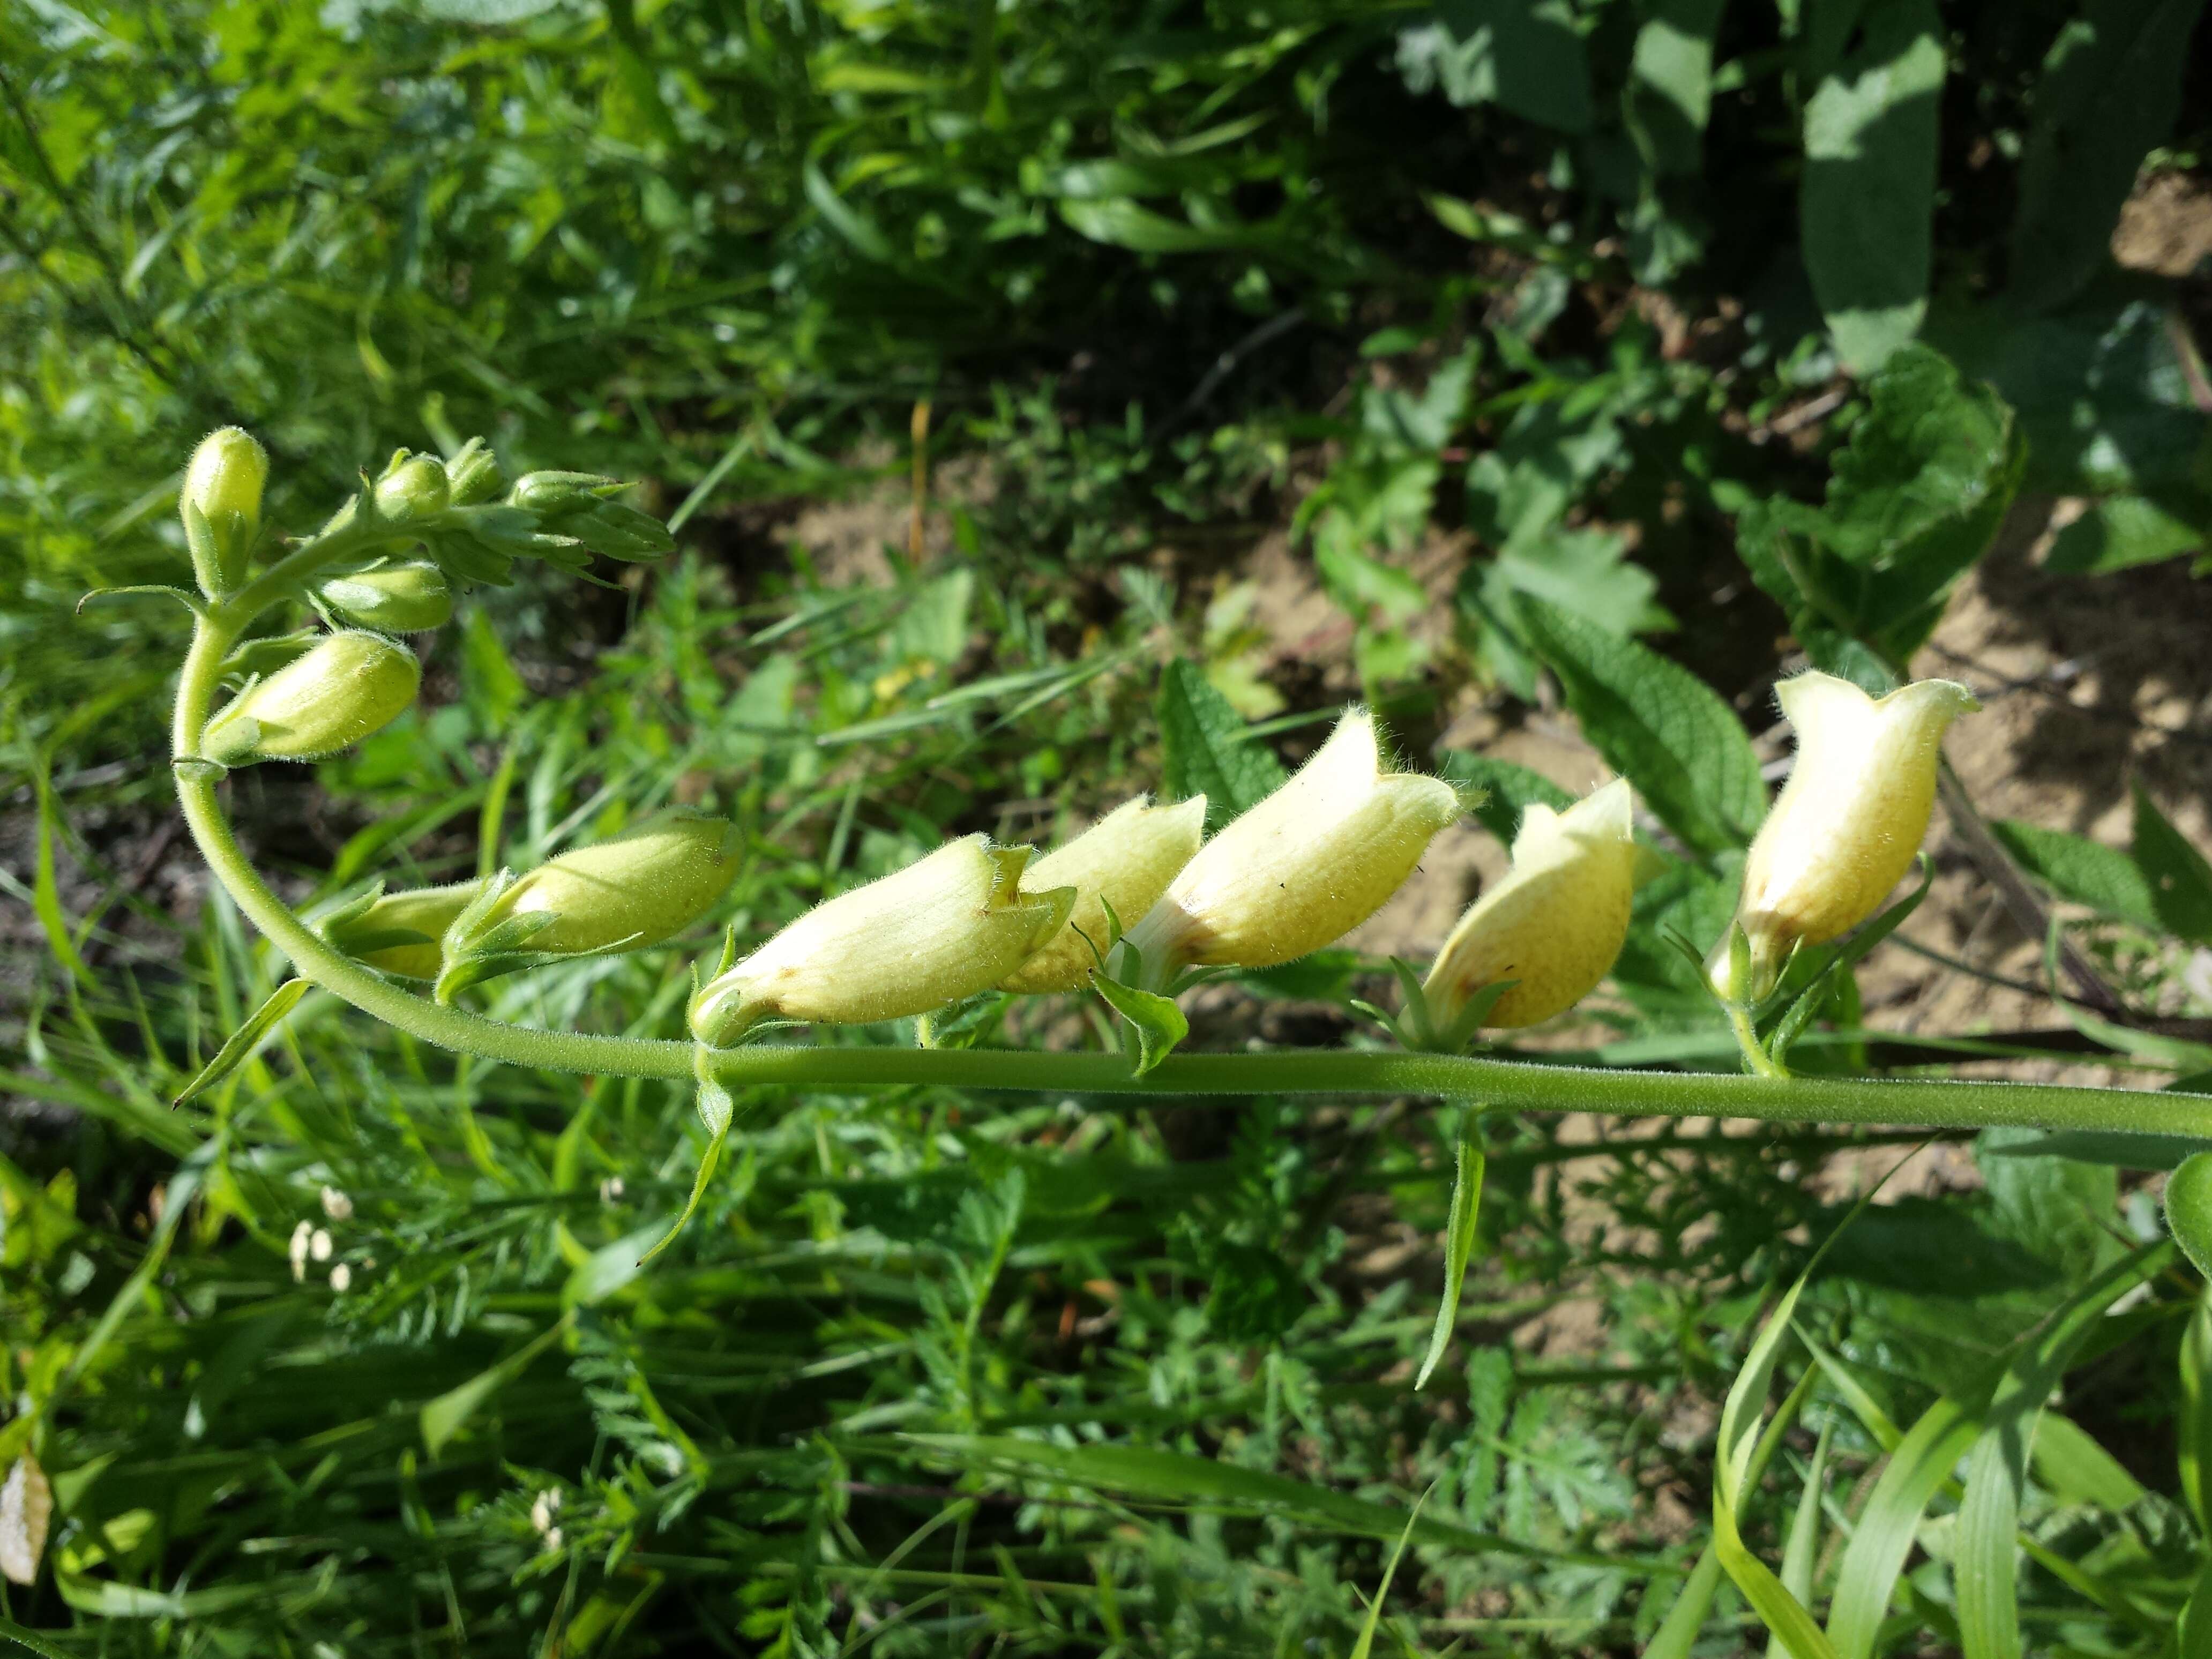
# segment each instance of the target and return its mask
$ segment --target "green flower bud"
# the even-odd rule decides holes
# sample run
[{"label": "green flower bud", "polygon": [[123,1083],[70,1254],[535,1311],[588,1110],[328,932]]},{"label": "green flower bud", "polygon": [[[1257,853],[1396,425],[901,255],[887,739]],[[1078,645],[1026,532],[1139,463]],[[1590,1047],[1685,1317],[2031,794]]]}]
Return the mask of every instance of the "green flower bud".
[{"label": "green flower bud", "polygon": [[442,627],[453,617],[453,596],[445,575],[436,564],[425,561],[387,562],[362,570],[329,578],[316,589],[324,604],[349,622],[387,633],[400,634],[429,631]]},{"label": "green flower bud", "polygon": [[419,687],[420,668],[408,648],[374,633],[348,631],[330,635],[302,656],[248,687],[207,725],[201,748],[205,757],[234,766],[268,759],[315,760],[336,754],[381,728],[413,702]]},{"label": "green flower bud", "polygon": [[252,544],[259,526],[262,500],[269,467],[267,453],[250,434],[234,426],[215,430],[198,446],[188,465],[179,504],[202,587],[210,594],[231,590],[242,583]]},{"label": "green flower bud", "polygon": [[441,938],[457,917],[482,891],[486,883],[480,879],[446,886],[380,895],[364,907],[349,907],[322,925],[322,936],[335,948],[382,972],[406,978],[432,981],[439,976],[442,959]]},{"label": "green flower bud", "polygon": [[404,525],[431,519],[444,512],[449,504],[450,491],[445,466],[429,456],[407,456],[401,451],[374,487],[374,501],[380,515],[390,524]]},{"label": "green flower bud", "polygon": [[667,938],[702,917],[726,891],[742,865],[741,844],[733,824],[720,817],[674,810],[650,818],[606,841],[568,852],[521,877],[494,911],[494,919],[544,915],[548,922],[528,940],[532,951],[560,954],[584,954],[615,947],[641,948]]},{"label": "green flower bud", "polygon": [[437,996],[445,1002],[466,986],[562,957],[629,951],[658,943],[700,919],[723,896],[742,865],[736,826],[720,818],[678,811],[656,816],[607,841],[570,851],[517,878],[502,871],[446,927]]},{"label": "green flower bud", "polygon": [[471,437],[464,447],[445,463],[451,505],[457,507],[470,506],[486,501],[497,493],[503,481],[496,459],[480,438]]},{"label": "green flower bud", "polygon": [[994,847],[980,833],[947,844],[906,868],[830,900],[799,918],[740,963],[725,964],[692,999],[689,1022],[695,1038],[711,1047],[731,1047],[762,1020],[777,1018],[829,1024],[868,1023],[924,1013],[990,988],[1011,975],[1060,931],[1077,898],[1075,888],[1027,892],[1020,885],[1030,848]]},{"label": "green flower bud", "polygon": [[630,486],[620,481],[586,473],[546,471],[524,475],[509,491],[508,503],[533,513],[538,530],[568,539],[605,556],[627,562],[656,559],[673,550],[673,538],[665,526],[651,515],[608,498]]}]

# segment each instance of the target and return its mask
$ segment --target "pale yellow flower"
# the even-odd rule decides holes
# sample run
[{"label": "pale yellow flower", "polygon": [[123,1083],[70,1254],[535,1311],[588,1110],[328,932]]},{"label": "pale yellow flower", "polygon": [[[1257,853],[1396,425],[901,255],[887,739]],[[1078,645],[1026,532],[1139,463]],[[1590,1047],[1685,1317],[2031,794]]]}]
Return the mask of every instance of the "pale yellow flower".
[{"label": "pale yellow flower", "polygon": [[1144,796],[1124,803],[1087,831],[1028,866],[1022,882],[1032,892],[1067,885],[1078,893],[1073,914],[1050,942],[1005,981],[1000,988],[1019,993],[1067,992],[1083,988],[1097,962],[1110,943],[1108,907],[1125,927],[1145,915],[1200,848],[1206,799],[1201,795],[1170,806],[1153,807]]},{"label": "pale yellow flower", "polygon": [[1560,813],[1540,804],[1528,807],[1512,844],[1508,875],[1468,908],[1437,957],[1424,987],[1431,1022],[1440,1030],[1448,1030],[1475,993],[1502,980],[1516,981],[1492,1006],[1484,1024],[1509,1028],[1534,1024],[1571,1007],[1599,983],[1620,954],[1629,925],[1638,858],[1632,832],[1632,797],[1627,781],[1617,779]]},{"label": "pale yellow flower", "polygon": [[1327,743],[1279,789],[1226,826],[1184,866],[1157,904],[1130,928],[1127,942],[1141,954],[1145,980],[1162,985],[1182,966],[1227,964],[1261,968],[1297,958],[1334,941],[1375,912],[1410,875],[1434,836],[1460,816],[1456,792],[1436,778],[1385,770],[1370,714],[1355,708],[1342,719]]},{"label": "pale yellow flower", "polygon": [[[1752,1000],[1769,993],[1796,946],[1833,940],[1873,915],[1911,866],[1927,832],[1935,797],[1943,734],[1954,720],[1980,707],[1966,687],[1945,680],[1917,681],[1876,700],[1848,680],[1810,672],[1782,683],[1776,692],[1784,714],[1796,731],[1796,755],[1791,775],[1753,842],[1747,861],[1736,919],[1749,941]],[[1711,967],[1716,987],[1728,994],[1729,940],[1723,939]]]}]

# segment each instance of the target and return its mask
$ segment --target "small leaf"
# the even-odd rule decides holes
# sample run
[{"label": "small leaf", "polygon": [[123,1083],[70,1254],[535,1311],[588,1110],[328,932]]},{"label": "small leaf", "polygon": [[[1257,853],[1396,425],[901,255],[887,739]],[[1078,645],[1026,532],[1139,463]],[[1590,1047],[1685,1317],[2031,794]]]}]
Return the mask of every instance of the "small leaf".
[{"label": "small leaf", "polygon": [[1479,790],[1482,799],[1473,800],[1468,809],[1499,842],[1510,847],[1523,815],[1530,805],[1542,805],[1561,812],[1574,804],[1571,793],[1531,769],[1492,757],[1449,749],[1438,755],[1437,774],[1470,796]]},{"label": "small leaf", "polygon": [[510,1356],[424,1404],[418,1412],[419,1428],[429,1455],[436,1457],[488,1398],[520,1376],[568,1326],[566,1316]]},{"label": "small leaf", "polygon": [[718,1168],[734,1116],[735,1101],[727,1089],[706,1069],[705,1060],[711,1051],[701,1048],[696,1051],[700,1061],[696,1109],[709,1138],[685,1204],[666,1232],[636,1260],[640,1267],[660,1254],[686,1227],[697,1209],[705,1189]]},{"label": "small leaf", "polygon": [[21,1586],[34,1583],[47,1537],[52,1507],[52,1486],[37,1460],[27,1449],[17,1457],[0,1488],[0,1577]]},{"label": "small leaf", "polygon": [[1446,1258],[1444,1286],[1435,1318],[1428,1349],[1416,1380],[1416,1390],[1424,1387],[1445,1352],[1455,1326],[1457,1307],[1476,1234],[1486,1157],[1480,1143],[1477,1115],[1469,1112],[1462,1125],[1458,1140],[1455,1173],[1446,1229]]},{"label": "small leaf", "polygon": [[83,594],[77,602],[76,610],[81,615],[86,606],[96,601],[116,597],[143,595],[159,595],[175,599],[197,617],[206,616],[206,604],[198,595],[178,586],[158,584],[136,584],[96,588]]},{"label": "small leaf", "polygon": [[2017,821],[1996,819],[1990,826],[1996,838],[2027,872],[2043,882],[2060,897],[2155,932],[2160,926],[2151,880],[2130,854],[2069,833]]},{"label": "small leaf", "polygon": [[248,1060],[263,1040],[312,988],[308,980],[295,978],[281,983],[171,1103],[179,1108],[205,1092]]},{"label": "small leaf", "polygon": [[1801,192],[1802,249],[1814,294],[1845,363],[1856,373],[1870,373],[1915,335],[1925,311],[1931,266],[1933,210],[1937,173],[1938,103],[1946,70],[1942,25],[1934,0],[1871,0],[1860,13],[1857,46],[1822,80],[1805,105],[1803,138],[1806,162]]},{"label": "small leaf", "polygon": [[2212,944],[2212,865],[2174,827],[2139,785],[2134,792],[2133,855],[2148,880],[2159,921],[2166,932],[2195,944]]},{"label": "small leaf", "polygon": [[2203,500],[2187,498],[2179,492],[2160,492],[2157,495],[2119,495],[2100,499],[2059,532],[2043,562],[2045,570],[2087,574],[2105,574],[2170,559],[2203,550],[2207,544],[2206,523],[2212,514]]},{"label": "small leaf", "polygon": [[1243,720],[1195,663],[1179,659],[1164,669],[1154,708],[1163,748],[1163,783],[1165,794],[1182,800],[1202,793],[1206,797],[1208,829],[1212,830],[1259,803],[1284,782],[1287,775],[1272,751],[1251,737]]},{"label": "small leaf", "polygon": [[1139,1049],[1134,1075],[1143,1077],[1167,1058],[1188,1033],[1188,1021],[1171,998],[1130,987],[1102,973],[1092,975],[1092,983],[1107,1003],[1127,1020],[1137,1034]]}]

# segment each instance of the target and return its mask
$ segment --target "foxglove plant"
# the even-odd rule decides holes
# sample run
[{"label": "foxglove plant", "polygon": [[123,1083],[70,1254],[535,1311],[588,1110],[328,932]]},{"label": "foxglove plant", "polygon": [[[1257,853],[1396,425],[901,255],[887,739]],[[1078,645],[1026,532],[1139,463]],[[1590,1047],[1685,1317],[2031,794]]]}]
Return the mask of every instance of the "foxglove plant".
[{"label": "foxglove plant", "polygon": [[[505,493],[491,453],[474,440],[448,460],[400,453],[313,534],[288,540],[261,524],[267,458],[246,434],[226,428],[194,453],[180,503],[198,590],[167,589],[194,613],[173,717],[173,768],[183,816],[215,875],[305,979],[415,1037],[485,1060],[596,1073],[695,1079],[716,1146],[731,1125],[731,1091],[749,1083],[846,1089],[921,1084],[1091,1092],[1413,1093],[1498,1108],[1963,1127],[2004,1124],[2212,1136],[2212,1104],[2198,1096],[2021,1084],[1795,1078],[1747,1042],[1747,1076],[1689,1075],[1545,1066],[1462,1053],[1477,1026],[1520,1027],[1564,1014],[1600,983],[1623,945],[1638,864],[1626,783],[1613,783],[1562,814],[1531,808],[1514,842],[1511,872],[1463,915],[1422,982],[1407,968],[1408,1048],[1170,1054],[1182,1030],[1171,998],[1194,974],[1286,963],[1333,943],[1383,905],[1463,806],[1450,785],[1386,764],[1371,715],[1355,708],[1290,781],[1201,844],[1202,802],[1128,804],[1043,859],[972,836],[821,905],[750,950],[734,937],[699,975],[683,1039],[520,1027],[459,1006],[470,988],[495,975],[665,941],[712,912],[738,870],[737,832],[720,820],[670,814],[533,869],[434,890],[368,894],[307,923],[276,896],[244,858],[224,811],[220,781],[238,765],[331,755],[386,726],[417,696],[420,669],[394,634],[442,623],[459,588],[506,581],[517,556],[579,569],[593,556],[649,560],[673,545],[663,525],[617,501],[618,481],[568,472],[530,474]],[[1911,863],[1926,830],[1942,731],[1972,700],[1946,681],[1912,684],[1878,700],[1839,680],[1808,674],[1782,686],[1782,705],[1800,731],[1800,763],[1752,848],[1738,917],[1713,953],[1712,982],[1743,1031],[1799,948],[1835,939],[1868,919]],[[1074,991],[1090,983],[1132,1021],[1151,1021],[1142,1054],[797,1045],[759,1039],[790,1022],[842,1024],[927,1015],[969,996]],[[248,637],[265,612],[294,602],[349,624],[327,632]]]}]

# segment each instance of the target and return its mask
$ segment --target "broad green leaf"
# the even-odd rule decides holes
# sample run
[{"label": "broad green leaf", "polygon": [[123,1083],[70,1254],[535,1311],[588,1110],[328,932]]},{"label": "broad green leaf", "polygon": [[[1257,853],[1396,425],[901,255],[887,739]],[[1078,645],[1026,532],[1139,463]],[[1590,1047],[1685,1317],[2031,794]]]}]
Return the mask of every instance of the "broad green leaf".
[{"label": "broad green leaf", "polygon": [[217,1053],[174,1098],[173,1105],[182,1106],[206,1091],[245,1062],[312,987],[305,979],[291,979],[279,985],[246,1022],[225,1041]]},{"label": "broad green leaf", "polygon": [[2088,574],[2105,574],[2202,551],[2207,544],[2207,526],[2212,523],[2212,502],[2174,490],[2157,496],[2134,494],[2109,496],[2097,501],[2059,532],[2043,562],[2046,570]]},{"label": "broad green leaf", "polygon": [[1746,844],[1763,816],[1767,801],[1757,758],[1741,724],[1725,703],[1693,673],[1635,641],[1609,635],[1580,616],[1525,594],[1516,608],[1534,647],[1555,674],[1587,737],[1613,768],[1628,777],[1655,812],[1692,847],[1711,855]]},{"label": "broad green leaf", "polygon": [[568,1328],[565,1316],[512,1354],[450,1390],[424,1403],[418,1412],[419,1428],[428,1453],[435,1458],[486,1401],[515,1379]]},{"label": "broad green leaf", "polygon": [[1658,0],[1643,9],[1644,19],[1637,34],[1624,105],[1628,124],[1648,166],[1661,174],[1694,173],[1698,168],[1701,139],[1710,115],[1715,33],[1727,0]]},{"label": "broad green leaf", "polygon": [[1426,1353],[1414,1383],[1417,1390],[1424,1387],[1447,1349],[1455,1326],[1458,1304],[1476,1235],[1486,1158],[1480,1142],[1479,1115],[1469,1112],[1462,1127],[1457,1144],[1455,1172],[1446,1227],[1446,1255],[1444,1284]]},{"label": "broad green leaf", "polygon": [[1862,1510],[1841,1561],[1832,1592],[1827,1635],[1841,1659],[1867,1659],[1929,1503],[1972,1446],[1979,1431],[1979,1403],[1969,1406],[1947,1396],[1940,1399],[1917,1419],[1895,1448]]},{"label": "broad green leaf", "polygon": [[1179,659],[1164,669],[1153,710],[1163,744],[1163,790],[1170,798],[1182,799],[1201,793],[1206,797],[1208,828],[1213,830],[1258,803],[1282,784],[1287,775],[1273,752],[1250,736],[1244,721],[1196,664]]},{"label": "broad green leaf", "polygon": [[1188,1034],[1188,1022],[1172,998],[1125,985],[1102,972],[1092,975],[1091,984],[1108,1004],[1127,1022],[1137,1036],[1139,1046],[1134,1073],[1141,1078],[1166,1059]]},{"label": "broad green leaf", "polygon": [[2044,309],[2070,299],[2109,259],[2112,230],[2148,151],[2166,140],[2178,113],[2192,37],[2204,0],[2100,0],[2062,27],[2045,57],[2030,101],[2031,118],[2021,159],[2016,211],[2011,235],[2008,294],[2028,309]]},{"label": "broad green leaf", "polygon": [[2069,833],[2012,820],[1993,820],[1990,827],[1998,840],[2026,871],[2049,886],[2058,896],[2155,932],[2160,926],[2150,878],[2130,854]]},{"label": "broad green leaf", "polygon": [[2105,1264],[2119,1246],[2112,1235],[2119,1197],[2118,1170],[2111,1164],[2034,1155],[2044,1137],[2034,1130],[1997,1126],[1983,1131],[1974,1142],[1976,1164],[1995,1205],[1990,1218],[1998,1231],[2031,1254],[2059,1267],[2069,1282],[2076,1282]]},{"label": "broad green leaf", "polygon": [[2154,1274],[2172,1258],[2172,1247],[2162,1244],[2146,1247],[2106,1269],[2040,1330],[2024,1342],[1996,1386],[1970,1459],[1955,1539],[1952,1575],[1966,1659],[2015,1659],[2021,1654],[2015,1542],[2029,1455],[2043,1407],[2069,1364],[2075,1350],[2114,1300]]},{"label": "broad green leaf", "polygon": [[1452,103],[1463,107],[1493,102],[1533,122],[1574,135],[1589,131],[1595,112],[1589,64],[1573,9],[1565,0],[1444,0],[1430,22],[1401,32],[1396,62],[1407,86],[1417,94],[1438,89]]},{"label": "broad green leaf", "polygon": [[2193,944],[2212,944],[2212,869],[2203,854],[2179,833],[2139,784],[2134,790],[2133,857],[2148,881],[2160,925],[2166,931]]},{"label": "broad green leaf", "polygon": [[2093,1503],[2118,1514],[2129,1509],[2146,1496],[2146,1489],[2115,1457],[2071,1419],[2056,1411],[2045,1411],[2032,1449],[2032,1466],[2039,1483],[2061,1503]]},{"label": "broad green leaf", "polygon": [[1528,805],[1540,804],[1562,812],[1573,804],[1574,796],[1538,772],[1514,763],[1469,751],[1451,750],[1438,755],[1437,774],[1467,794],[1480,792],[1469,810],[1496,838],[1509,848]]},{"label": "broad green leaf", "polygon": [[2212,1279],[2212,1152],[2200,1152],[2192,1154],[2169,1175],[2162,1194],[2166,1224],[2172,1237],[2202,1278]]},{"label": "broad green leaf", "polygon": [[2178,490],[2182,501],[2198,500],[2203,487],[2194,474],[2212,424],[2195,404],[2191,367],[2172,327],[2166,288],[2145,279],[2116,277],[2097,283],[2067,308],[2026,319],[1991,306],[1943,307],[1930,317],[1928,336],[1968,374],[1990,381],[2014,411],[2031,447],[2029,484],[2054,493],[2087,495]]},{"label": "broad green leaf", "polygon": [[1059,214],[1073,229],[1089,240],[1145,253],[1165,254],[1209,252],[1237,247],[1253,240],[1251,233],[1241,228],[1206,228],[1161,215],[1126,198],[1097,200],[1069,198],[1058,203]]},{"label": "broad green leaf", "polygon": [[917,585],[908,594],[886,638],[886,653],[896,661],[919,660],[945,665],[957,661],[966,649],[975,573],[962,567]]},{"label": "broad green leaf", "polygon": [[1862,9],[1858,44],[1837,64],[1807,100],[1804,116],[1805,170],[1801,188],[1802,246],[1814,294],[1846,365],[1857,374],[1872,373],[1917,332],[1925,312],[1930,273],[1940,95],[1946,70],[1942,23],[1933,0],[1871,0]]}]

